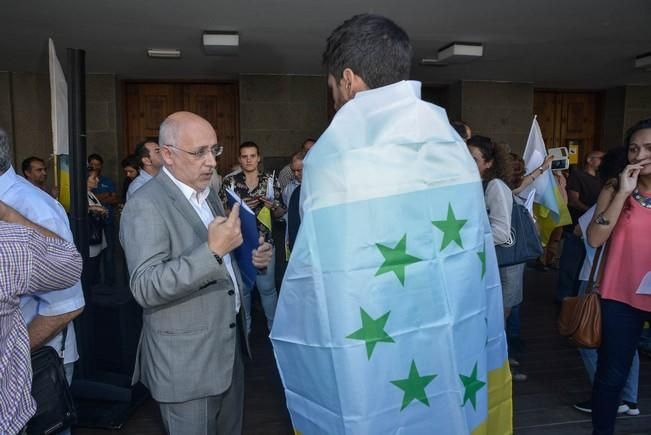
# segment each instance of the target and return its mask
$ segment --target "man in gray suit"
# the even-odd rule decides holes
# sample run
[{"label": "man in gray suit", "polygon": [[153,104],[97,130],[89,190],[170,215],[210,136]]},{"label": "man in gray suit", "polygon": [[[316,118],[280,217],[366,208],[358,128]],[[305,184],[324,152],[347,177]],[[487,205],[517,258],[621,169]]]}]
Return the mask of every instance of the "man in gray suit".
[{"label": "man in gray suit", "polygon": [[[224,217],[224,211],[217,195],[209,186],[220,149],[215,131],[205,119],[188,112],[178,112],[171,115],[160,125],[160,143],[164,166],[158,175],[136,192],[123,210],[120,237],[127,259],[132,294],[143,308],[143,326],[133,380],[144,382],[159,403],[163,421],[168,433],[188,435],[223,434],[240,434],[242,429],[243,381],[242,347],[248,352],[248,345],[244,333],[244,310],[240,310],[242,284],[236,262],[231,259],[230,252],[242,243],[238,205],[234,206],[228,218]],[[253,254],[254,265],[259,268],[266,267],[271,258],[271,246],[261,240],[261,245]]]}]

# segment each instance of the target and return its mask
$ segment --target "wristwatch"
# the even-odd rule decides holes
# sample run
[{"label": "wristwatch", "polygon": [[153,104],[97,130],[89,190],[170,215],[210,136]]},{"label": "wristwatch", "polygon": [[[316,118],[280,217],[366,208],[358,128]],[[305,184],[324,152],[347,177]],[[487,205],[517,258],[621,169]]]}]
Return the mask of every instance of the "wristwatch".
[{"label": "wristwatch", "polygon": [[223,263],[223,258],[217,254],[213,253],[214,257],[219,264],[222,265]]}]

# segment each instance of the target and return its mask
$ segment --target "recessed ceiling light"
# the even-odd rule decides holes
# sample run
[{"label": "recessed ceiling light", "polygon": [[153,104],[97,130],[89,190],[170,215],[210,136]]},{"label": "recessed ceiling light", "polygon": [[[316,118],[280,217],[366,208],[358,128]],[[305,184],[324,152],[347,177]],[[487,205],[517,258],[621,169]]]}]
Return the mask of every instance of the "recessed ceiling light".
[{"label": "recessed ceiling light", "polygon": [[202,42],[204,53],[208,55],[231,56],[238,54],[239,44],[239,34],[235,31],[204,31],[202,37]]},{"label": "recessed ceiling light", "polygon": [[147,53],[149,57],[156,58],[181,58],[181,51],[178,49],[147,49]]},{"label": "recessed ceiling light", "polygon": [[635,58],[635,68],[645,69],[647,71],[651,71],[651,53],[645,53],[647,54],[640,55]]},{"label": "recessed ceiling light", "polygon": [[443,47],[438,50],[436,58],[422,58],[420,64],[428,66],[443,66],[456,63],[464,63],[483,56],[483,45],[480,43],[454,42]]}]

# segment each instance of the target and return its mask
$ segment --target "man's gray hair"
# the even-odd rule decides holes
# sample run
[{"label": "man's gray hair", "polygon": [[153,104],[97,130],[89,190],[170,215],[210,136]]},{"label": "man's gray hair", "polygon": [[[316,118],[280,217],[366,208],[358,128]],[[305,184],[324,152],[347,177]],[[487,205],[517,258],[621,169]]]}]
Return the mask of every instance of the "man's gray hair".
[{"label": "man's gray hair", "polygon": [[163,122],[160,127],[159,132],[159,146],[170,145],[175,146],[176,144],[178,132],[180,126],[179,122],[171,117],[167,117]]},{"label": "man's gray hair", "polygon": [[12,158],[10,146],[9,136],[4,130],[0,128],[0,174],[4,174],[8,170],[12,163]]}]

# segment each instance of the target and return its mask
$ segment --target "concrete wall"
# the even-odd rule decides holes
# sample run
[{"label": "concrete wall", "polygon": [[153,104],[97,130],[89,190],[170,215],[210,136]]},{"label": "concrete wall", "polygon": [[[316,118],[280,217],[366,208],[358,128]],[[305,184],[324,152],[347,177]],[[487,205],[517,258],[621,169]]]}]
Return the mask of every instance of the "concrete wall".
[{"label": "concrete wall", "polygon": [[651,86],[632,86],[632,85],[609,89],[604,93],[604,97],[602,127],[602,143],[604,148],[610,148],[617,145],[622,144],[624,135],[628,129],[640,120],[651,118]]},{"label": "concrete wall", "polygon": [[626,86],[626,92],[623,119],[623,133],[629,128],[639,121],[645,119],[651,118],[651,86]]},{"label": "concrete wall", "polygon": [[[23,159],[33,155],[46,159],[52,154],[52,140],[49,78],[48,74],[30,73],[17,73],[1,72],[0,77],[0,126],[10,134],[14,152],[14,166],[18,172]],[[121,177],[119,137],[117,124],[116,85],[115,77],[111,75],[88,75],[86,83],[87,101],[87,153],[99,153],[105,158],[105,173],[118,181]]]},{"label": "concrete wall", "polygon": [[284,157],[290,155],[299,148],[306,137],[318,138],[327,126],[327,86],[325,77],[315,76],[248,75],[241,75],[240,80],[240,138],[242,142],[250,140],[256,142],[260,147],[264,157]]},{"label": "concrete wall", "polygon": [[[465,81],[460,84],[460,92],[452,90],[451,95],[461,99],[460,105],[461,109],[460,118],[471,127],[473,134],[478,134],[490,137],[497,142],[505,142],[510,145],[512,151],[521,154],[524,148],[530,130],[533,117],[533,104],[534,88],[532,84],[514,83],[480,82]],[[456,111],[455,107],[459,102],[450,102],[451,114]]]},{"label": "concrete wall", "polygon": [[606,90],[603,95],[603,111],[601,139],[600,143],[603,149],[608,149],[616,146],[622,143],[622,139],[624,122],[624,111],[626,90],[623,86]]},{"label": "concrete wall", "polygon": [[121,143],[122,134],[118,129],[117,116],[118,110],[117,103],[116,78],[112,75],[88,75],[86,82],[86,110],[87,154],[96,153],[100,154],[104,160],[104,174],[109,176],[118,184],[122,183],[123,175],[121,165],[123,150]]}]

